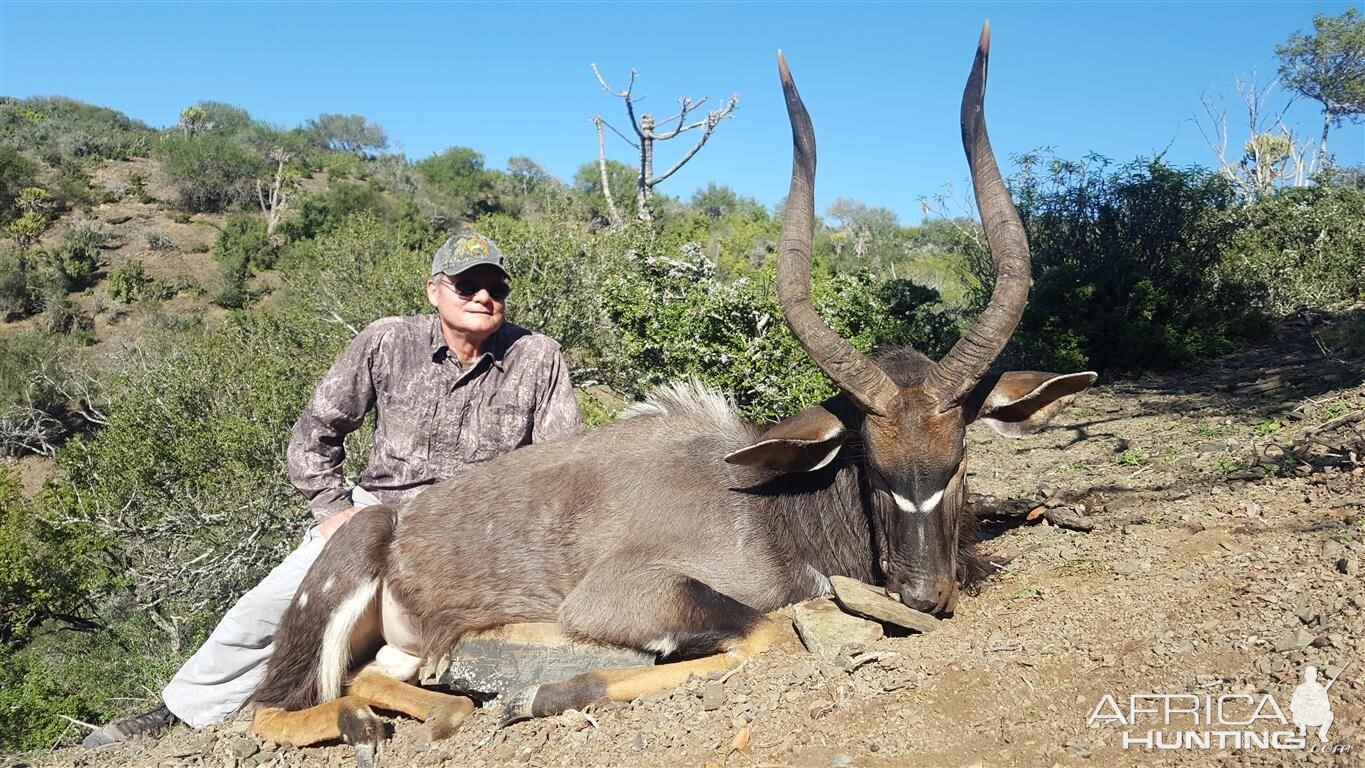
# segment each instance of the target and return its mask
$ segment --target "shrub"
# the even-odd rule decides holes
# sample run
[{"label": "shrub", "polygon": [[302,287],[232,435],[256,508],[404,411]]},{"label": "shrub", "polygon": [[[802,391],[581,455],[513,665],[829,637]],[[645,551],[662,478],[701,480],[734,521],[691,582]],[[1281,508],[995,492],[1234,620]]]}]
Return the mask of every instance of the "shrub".
[{"label": "shrub", "polygon": [[483,155],[467,147],[453,147],[417,163],[416,168],[433,190],[437,192],[451,207],[451,212],[468,219],[500,211],[502,207],[496,193],[499,173],[485,169]]},{"label": "shrub", "polygon": [[[1217,278],[1221,253],[1236,228],[1228,214],[1236,203],[1233,190],[1214,172],[1199,168],[1177,169],[1157,161],[1138,161],[1111,169],[1107,160],[1093,156],[1076,163],[1041,155],[1021,156],[1013,193],[1029,235],[1035,284],[1010,352],[1009,364],[1067,371],[1086,368],[1115,373],[1171,368],[1189,361],[1224,353],[1263,330],[1264,320],[1244,290]],[[979,273],[983,292],[994,284],[992,273]]]},{"label": "shrub", "polygon": [[265,222],[259,216],[247,215],[238,215],[229,219],[219,236],[213,250],[213,257],[223,268],[243,271],[265,269],[273,265],[275,256],[266,232]]},{"label": "shrub", "polygon": [[159,251],[172,250],[176,247],[174,241],[165,233],[158,230],[145,232],[145,239],[149,248],[154,251]]},{"label": "shrub", "polygon": [[108,287],[110,296],[116,301],[123,304],[130,304],[139,300],[148,286],[153,281],[146,275],[142,261],[134,259],[115,269],[109,274]]},{"label": "shrub", "polygon": [[32,187],[36,182],[36,166],[13,147],[0,144],[0,223],[6,223],[19,213],[15,203],[24,189]]},{"label": "shrub", "polygon": [[1225,251],[1222,275],[1225,280],[1245,286],[1250,294],[1257,295],[1270,312],[1284,312],[1303,306],[1321,307],[1353,303],[1365,298],[1365,191],[1346,184],[1322,183],[1312,186],[1286,189],[1259,201],[1233,217],[1238,227]]},{"label": "shrub", "polygon": [[41,213],[31,211],[24,213],[9,223],[7,227],[8,234],[21,249],[26,249],[36,244],[46,231],[50,223],[48,217]]},{"label": "shrub", "polygon": [[[694,377],[732,395],[750,418],[769,419],[791,414],[834,393],[833,387],[802,349],[786,325],[774,289],[774,275],[770,270],[730,283],[719,282],[714,265],[699,256],[695,246],[677,258],[633,253],[623,274],[607,279],[603,288],[606,311],[618,330],[610,382],[615,389],[637,396],[656,384]],[[858,349],[868,353],[875,345],[913,342],[907,318],[894,316],[886,301],[887,292],[865,271],[816,280],[813,291],[814,306],[831,327]]]},{"label": "shrub", "polygon": [[373,184],[339,181],[330,185],[324,193],[306,197],[298,207],[296,215],[281,227],[289,239],[312,239],[336,229],[353,214],[365,212],[389,221],[395,218],[393,207]]},{"label": "shrub", "polygon": [[45,308],[39,319],[38,329],[48,334],[72,336],[87,343],[93,339],[94,324],[92,316],[81,308],[67,296],[52,296],[47,299]]},{"label": "shrub", "polygon": [[33,267],[28,255],[14,248],[0,249],[0,317],[9,320],[27,316],[37,309],[37,295],[33,278]]},{"label": "shrub", "polygon": [[67,290],[80,290],[88,285],[101,263],[102,249],[108,238],[105,233],[89,224],[79,224],[68,228],[63,235],[62,241],[50,250],[48,257],[50,264],[65,283]]},{"label": "shrub", "polygon": [[56,156],[82,161],[94,158],[105,159],[124,159],[146,155],[155,134],[149,127],[114,110],[87,104],[65,97],[38,97],[26,99],[0,98],[0,142],[24,150],[49,152]]},{"label": "shrub", "polygon": [[171,135],[163,137],[158,149],[165,171],[175,185],[177,194],[176,207],[189,212],[214,212],[226,210],[253,201],[255,196],[254,179],[266,172],[264,159],[230,138],[213,133],[191,136]]}]

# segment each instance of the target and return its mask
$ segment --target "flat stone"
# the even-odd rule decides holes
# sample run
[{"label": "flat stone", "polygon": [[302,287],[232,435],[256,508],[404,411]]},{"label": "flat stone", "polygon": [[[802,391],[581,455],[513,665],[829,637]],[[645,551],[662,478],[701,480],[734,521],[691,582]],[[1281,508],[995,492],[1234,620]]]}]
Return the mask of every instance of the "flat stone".
[{"label": "flat stone", "polygon": [[793,616],[798,635],[807,649],[818,656],[828,659],[837,658],[842,648],[850,643],[869,644],[881,639],[884,634],[881,624],[844,613],[833,601],[827,598],[817,598],[793,606]]},{"label": "flat stone", "polygon": [[701,693],[702,707],[706,711],[713,711],[720,708],[725,703],[725,694],[724,685],[718,681],[713,681],[706,684]]},{"label": "flat stone", "polygon": [[259,751],[259,747],[254,739],[247,737],[242,737],[235,740],[230,747],[230,753],[236,758],[240,760],[244,760],[254,755]]},{"label": "flat stone", "polygon": [[1275,645],[1275,651],[1280,652],[1286,652],[1301,649],[1309,646],[1315,640],[1315,635],[1303,628],[1299,628],[1283,635],[1278,639]]},{"label": "flat stone", "polygon": [[911,608],[885,594],[883,590],[847,577],[835,575],[830,577],[836,601],[846,610],[855,614],[926,634],[936,628],[939,622],[934,616]]}]

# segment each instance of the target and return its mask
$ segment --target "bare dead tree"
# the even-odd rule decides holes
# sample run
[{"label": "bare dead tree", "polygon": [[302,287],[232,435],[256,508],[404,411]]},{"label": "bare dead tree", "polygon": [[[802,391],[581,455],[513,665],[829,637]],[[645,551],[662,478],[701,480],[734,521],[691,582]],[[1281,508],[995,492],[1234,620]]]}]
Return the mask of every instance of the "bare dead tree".
[{"label": "bare dead tree", "polygon": [[1267,105],[1280,81],[1276,80],[1261,88],[1254,77],[1237,79],[1236,88],[1247,111],[1248,138],[1243,142],[1240,155],[1233,155],[1229,148],[1228,116],[1220,95],[1205,94],[1201,98],[1208,124],[1196,118],[1196,125],[1219,161],[1220,173],[1239,190],[1244,200],[1252,200],[1271,194],[1281,186],[1303,186],[1315,171],[1321,154],[1311,142],[1300,142],[1282,119],[1288,104],[1272,115],[1267,117]]},{"label": "bare dead tree", "polygon": [[286,206],[294,190],[293,174],[287,170],[286,165],[291,158],[283,149],[275,148],[270,155],[270,159],[276,162],[276,172],[267,197],[266,188],[261,179],[256,179],[256,188],[261,208],[266,220],[268,236],[273,236]]},{"label": "bare dead tree", "polygon": [[[739,98],[737,93],[730,96],[722,108],[709,110],[704,118],[688,122],[697,110],[707,102],[709,97],[694,100],[686,96],[679,98],[679,112],[663,120],[656,120],[650,112],[636,116],[637,98],[632,91],[638,72],[632,68],[629,83],[625,89],[619,91],[610,87],[594,63],[592,68],[599,83],[606,92],[623,100],[631,127],[636,138],[633,140],[610,124],[600,114],[593,117],[597,129],[599,144],[599,166],[603,188],[614,225],[621,222],[620,213],[616,209],[609,190],[603,131],[603,126],[608,127],[639,153],[637,180],[637,218],[644,222],[653,220],[648,205],[655,187],[670,177],[695,156],[709,139],[721,121],[731,116],[738,106]],[[700,130],[696,143],[675,163],[666,171],[656,176],[654,172],[655,141],[667,141],[692,130]]]}]

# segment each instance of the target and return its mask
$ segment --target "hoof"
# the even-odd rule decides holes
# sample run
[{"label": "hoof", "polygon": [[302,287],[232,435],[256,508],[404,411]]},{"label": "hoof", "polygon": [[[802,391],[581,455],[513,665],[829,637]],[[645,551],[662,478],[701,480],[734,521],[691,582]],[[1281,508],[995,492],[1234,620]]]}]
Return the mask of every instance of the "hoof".
[{"label": "hoof", "polygon": [[533,718],[533,705],[540,686],[530,686],[513,693],[509,698],[499,721],[498,727],[503,728]]},{"label": "hoof", "polygon": [[373,744],[357,744],[355,748],[355,753],[357,768],[377,768],[380,752],[380,748]]},{"label": "hoof", "polygon": [[368,747],[371,760],[376,756],[378,746],[386,736],[383,723],[366,705],[351,709],[342,709],[337,716],[338,727],[342,739],[356,747],[358,759],[362,747]]},{"label": "hoof", "polygon": [[464,721],[474,708],[470,699],[458,698],[435,707],[421,728],[422,737],[429,743],[444,740],[450,737],[460,728]]}]

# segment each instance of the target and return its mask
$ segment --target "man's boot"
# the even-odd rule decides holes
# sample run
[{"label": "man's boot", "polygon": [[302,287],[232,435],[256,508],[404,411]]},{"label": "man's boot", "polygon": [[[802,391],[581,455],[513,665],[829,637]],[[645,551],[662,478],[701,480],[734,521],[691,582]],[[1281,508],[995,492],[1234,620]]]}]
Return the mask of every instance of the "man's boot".
[{"label": "man's boot", "polygon": [[89,734],[82,742],[85,747],[92,748],[125,741],[138,736],[157,736],[179,720],[163,703],[151,710],[139,715],[112,722]]}]

